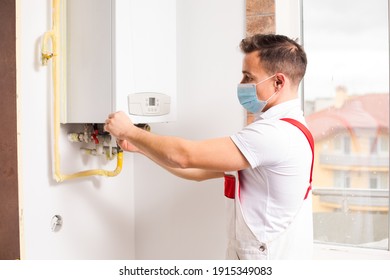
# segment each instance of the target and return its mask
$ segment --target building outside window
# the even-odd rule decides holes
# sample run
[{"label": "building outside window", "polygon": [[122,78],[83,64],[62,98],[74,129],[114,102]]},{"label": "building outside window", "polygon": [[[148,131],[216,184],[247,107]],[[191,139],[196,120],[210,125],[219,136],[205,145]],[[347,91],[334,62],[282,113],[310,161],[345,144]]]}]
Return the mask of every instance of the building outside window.
[{"label": "building outside window", "polygon": [[342,245],[347,246],[389,250],[389,89],[389,47],[388,0],[377,0],[373,3],[365,0],[302,0],[303,14],[303,44],[308,56],[308,66],[303,87],[304,104],[307,123],[315,138],[315,163],[313,175],[313,198],[314,236],[317,243]]}]

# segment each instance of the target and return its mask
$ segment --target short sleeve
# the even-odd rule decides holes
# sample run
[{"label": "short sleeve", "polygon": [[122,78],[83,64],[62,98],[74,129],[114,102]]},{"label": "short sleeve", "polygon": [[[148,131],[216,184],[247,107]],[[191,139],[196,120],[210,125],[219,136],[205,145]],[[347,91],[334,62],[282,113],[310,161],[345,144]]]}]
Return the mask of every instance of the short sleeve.
[{"label": "short sleeve", "polygon": [[288,150],[288,144],[289,140],[285,128],[285,124],[282,124],[280,120],[274,121],[258,121],[249,125],[239,132],[231,136],[232,140],[247,160],[253,169],[260,166],[277,164],[282,161],[285,157]]}]

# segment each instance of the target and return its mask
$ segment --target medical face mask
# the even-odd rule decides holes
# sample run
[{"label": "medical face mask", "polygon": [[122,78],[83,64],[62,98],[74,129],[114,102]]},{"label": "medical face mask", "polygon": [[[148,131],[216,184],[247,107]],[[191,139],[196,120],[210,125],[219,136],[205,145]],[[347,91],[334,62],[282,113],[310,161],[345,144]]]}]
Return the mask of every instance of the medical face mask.
[{"label": "medical face mask", "polygon": [[270,79],[276,75],[273,75],[255,84],[253,83],[243,84],[239,84],[237,87],[237,94],[240,104],[248,111],[254,113],[261,112],[268,103],[268,102],[276,93],[276,92],[272,95],[265,101],[259,100],[257,97],[257,93],[256,86]]}]

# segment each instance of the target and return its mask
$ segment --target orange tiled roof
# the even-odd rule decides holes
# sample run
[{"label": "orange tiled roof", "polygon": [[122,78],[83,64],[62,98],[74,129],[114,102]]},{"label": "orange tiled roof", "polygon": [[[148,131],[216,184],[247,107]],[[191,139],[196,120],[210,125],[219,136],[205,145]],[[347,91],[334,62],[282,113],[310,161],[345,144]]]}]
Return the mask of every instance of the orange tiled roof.
[{"label": "orange tiled roof", "polygon": [[341,108],[330,107],[325,109],[311,114],[306,117],[307,124],[315,139],[318,140],[336,133],[341,130],[347,130],[351,132],[355,129],[363,128],[372,129],[389,132],[389,94],[368,94],[366,95],[350,97],[345,102]]}]

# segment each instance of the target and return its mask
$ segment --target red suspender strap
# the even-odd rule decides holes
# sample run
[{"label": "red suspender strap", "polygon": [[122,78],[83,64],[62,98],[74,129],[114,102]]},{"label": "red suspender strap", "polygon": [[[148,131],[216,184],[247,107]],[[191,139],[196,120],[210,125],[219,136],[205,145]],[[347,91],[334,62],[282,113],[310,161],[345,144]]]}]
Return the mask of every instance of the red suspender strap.
[{"label": "red suspender strap", "polygon": [[312,135],[308,129],[303,124],[298,121],[294,119],[286,118],[282,118],[281,120],[288,122],[300,129],[303,132],[307,139],[310,145],[312,152],[312,159],[310,175],[309,186],[306,192],[304,199],[306,199],[312,187],[312,178],[314,159],[314,140]]}]

